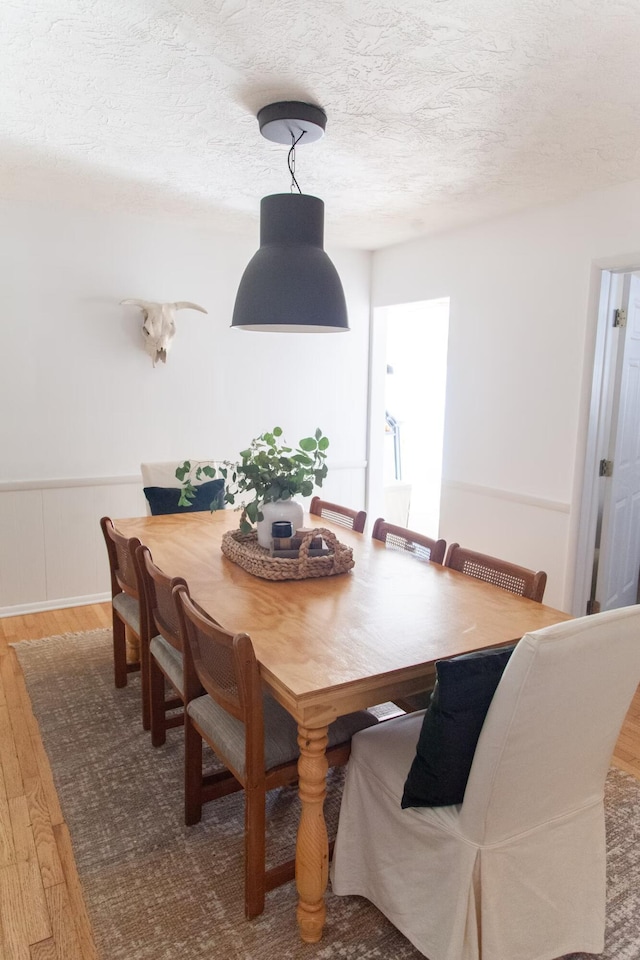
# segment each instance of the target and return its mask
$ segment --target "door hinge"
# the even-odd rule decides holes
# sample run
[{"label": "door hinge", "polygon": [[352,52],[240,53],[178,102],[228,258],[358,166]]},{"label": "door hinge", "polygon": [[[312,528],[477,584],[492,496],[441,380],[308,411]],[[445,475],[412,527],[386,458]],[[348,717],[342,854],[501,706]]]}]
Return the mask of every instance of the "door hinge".
[{"label": "door hinge", "polygon": [[596,614],[600,612],[600,602],[594,599],[590,599],[587,603],[586,615],[592,615]]},{"label": "door hinge", "polygon": [[601,459],[599,466],[599,477],[611,477],[613,474],[613,460]]},{"label": "door hinge", "polygon": [[625,309],[621,308],[622,309],[615,309],[614,312],[613,327],[625,327],[627,320],[627,313]]}]

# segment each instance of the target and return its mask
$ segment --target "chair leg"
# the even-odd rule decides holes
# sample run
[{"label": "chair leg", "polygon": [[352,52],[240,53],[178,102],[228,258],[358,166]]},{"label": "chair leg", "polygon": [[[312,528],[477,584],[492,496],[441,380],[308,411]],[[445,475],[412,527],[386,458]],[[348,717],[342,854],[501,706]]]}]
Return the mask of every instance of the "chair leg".
[{"label": "chair leg", "polygon": [[260,787],[251,787],[245,784],[245,915],[249,920],[258,916],[264,911],[265,893],[265,864],[266,860],[265,847],[266,822],[265,805],[265,791],[263,783]]},{"label": "chair leg", "polygon": [[149,661],[149,682],[150,704],[150,723],[152,746],[157,747],[162,746],[166,740],[165,690],[165,678],[154,657],[150,654]]},{"label": "chair leg", "polygon": [[150,658],[149,643],[148,639],[141,638],[140,647],[141,698],[142,700],[142,725],[144,730],[150,730],[151,726],[151,704],[150,681]]},{"label": "chair leg", "polygon": [[185,755],[184,764],[184,784],[185,824],[189,826],[197,823],[201,820],[202,812],[202,738],[194,726],[185,707],[184,719]]},{"label": "chair leg", "polygon": [[116,688],[124,688],[127,684],[126,638],[125,635],[125,625],[114,609],[112,613],[113,646],[114,656],[114,679]]}]

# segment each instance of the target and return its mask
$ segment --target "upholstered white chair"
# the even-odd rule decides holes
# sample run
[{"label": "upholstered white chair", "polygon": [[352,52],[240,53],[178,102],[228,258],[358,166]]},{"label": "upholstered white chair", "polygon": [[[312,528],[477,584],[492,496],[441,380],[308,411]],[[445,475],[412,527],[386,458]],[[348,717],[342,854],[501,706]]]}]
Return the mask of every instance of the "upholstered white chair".
[{"label": "upholstered white chair", "polygon": [[333,891],[339,895],[357,894],[370,899],[429,960],[549,960],[574,952],[600,953],[604,947],[605,911],[605,838],[603,790],[612,752],[628,706],[640,681],[640,607],[636,606],[570,621],[526,635],[516,646],[493,697],[477,744],[463,802],[456,806],[400,808],[404,782],[413,758],[424,714],[415,712],[354,735],[332,867]]}]

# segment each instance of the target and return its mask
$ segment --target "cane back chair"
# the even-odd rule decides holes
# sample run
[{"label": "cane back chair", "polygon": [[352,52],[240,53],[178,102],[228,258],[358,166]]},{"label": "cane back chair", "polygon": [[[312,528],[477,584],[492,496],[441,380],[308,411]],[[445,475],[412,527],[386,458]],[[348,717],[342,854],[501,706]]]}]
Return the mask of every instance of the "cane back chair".
[{"label": "cane back chair", "polygon": [[101,518],[100,524],[105,540],[109,560],[112,596],[112,617],[115,687],[120,688],[127,686],[127,673],[140,671],[141,602],[135,564],[135,551],[140,545],[139,538],[127,538],[117,533],[111,519],[105,516]]},{"label": "cane back chair", "polygon": [[[537,572],[497,558],[460,547],[456,542],[449,546],[444,565],[459,572],[536,602],[542,602],[547,576],[542,570]],[[408,712],[424,709],[429,706],[431,690],[409,696],[396,703]]]},{"label": "cane back chair", "polygon": [[542,602],[546,585],[547,575],[544,571],[534,571],[494,557],[463,548],[457,543],[452,543],[449,547],[445,561],[445,566],[477,579],[487,582],[507,591],[537,602]]},{"label": "cane back chair", "polygon": [[182,585],[187,591],[186,582],[182,577],[168,577],[153,561],[149,548],[143,545],[136,550],[136,561],[146,607],[145,628],[142,639],[143,676],[146,681],[146,691],[143,685],[143,696],[147,698],[147,715],[149,719],[153,746],[160,746],[166,742],[166,730],[183,724],[183,713],[174,713],[168,717],[168,712],[184,706],[184,683],[183,646],[173,592],[175,586]]},{"label": "cane back chair", "polygon": [[423,534],[387,522],[382,518],[378,518],[374,523],[372,538],[381,541],[387,548],[406,551],[410,553],[417,559],[442,564],[445,555],[446,541],[442,539],[435,540]]},{"label": "cane back chair", "polygon": [[[266,892],[293,878],[295,862],[291,860],[266,870],[265,838],[266,820],[266,791],[296,782],[299,751],[297,724],[287,711],[262,689],[258,665],[250,637],[244,633],[234,635],[209,618],[189,597],[185,585],[174,589],[184,648],[185,678],[185,822],[190,825],[200,821],[203,803],[242,789],[245,793],[245,913],[249,919],[263,912]],[[330,766],[344,765],[349,758],[351,736],[357,731],[378,722],[368,711],[359,711],[340,718],[329,726],[326,758]],[[209,745],[226,768],[223,772],[202,777],[202,748],[203,740]]]},{"label": "cane back chair", "polygon": [[323,518],[340,525],[354,530],[355,532],[362,533],[364,530],[367,516],[366,511],[362,510],[358,511],[333,503],[321,500],[318,496],[312,498],[309,510],[310,514]]},{"label": "cane back chair", "polygon": [[[441,564],[444,558],[446,547],[446,541],[442,539],[435,540],[423,534],[387,522],[382,518],[378,518],[374,523],[372,538],[380,541],[385,544],[386,548],[408,552],[418,560]],[[393,703],[406,712],[411,712],[422,708],[427,705],[435,680],[435,672],[430,679],[430,688],[425,692],[406,697],[394,699]]]}]

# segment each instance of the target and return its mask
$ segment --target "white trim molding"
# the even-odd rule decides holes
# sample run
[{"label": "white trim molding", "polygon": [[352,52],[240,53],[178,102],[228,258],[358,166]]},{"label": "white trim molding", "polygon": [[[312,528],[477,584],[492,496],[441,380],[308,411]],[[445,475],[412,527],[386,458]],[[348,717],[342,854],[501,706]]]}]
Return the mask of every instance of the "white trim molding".
[{"label": "white trim molding", "polygon": [[[99,520],[103,515],[117,518],[143,516],[147,508],[141,475],[133,475],[32,479],[0,482],[0,528],[4,532],[0,544],[0,617],[8,617],[108,600],[109,568]],[[358,506],[364,503],[366,460],[345,461],[329,463],[329,476],[322,489],[326,499]]]},{"label": "white trim molding", "polygon": [[141,485],[141,474],[136,475],[70,478],[50,478],[39,480],[0,481],[0,493],[30,490],[57,489],[64,489],[78,487],[89,487],[134,484]]},{"label": "white trim molding", "polygon": [[49,601],[42,601],[33,603],[19,604],[14,606],[0,607],[0,619],[10,617],[23,615],[47,611],[107,602],[111,600],[111,593],[102,593],[98,594],[76,597],[63,598]]},{"label": "white trim molding", "polygon": [[571,503],[551,500],[526,494],[468,483],[461,481],[443,479],[442,485],[444,489],[458,490],[462,492],[509,501],[546,510],[569,514]]},{"label": "white trim molding", "polygon": [[[120,485],[141,485],[142,481],[141,473],[132,475],[64,478],[46,478],[39,480],[0,481],[0,493],[32,490],[61,489],[84,487],[96,487]],[[329,461],[328,466],[330,471],[357,470],[367,470],[367,460],[333,462]]]}]

